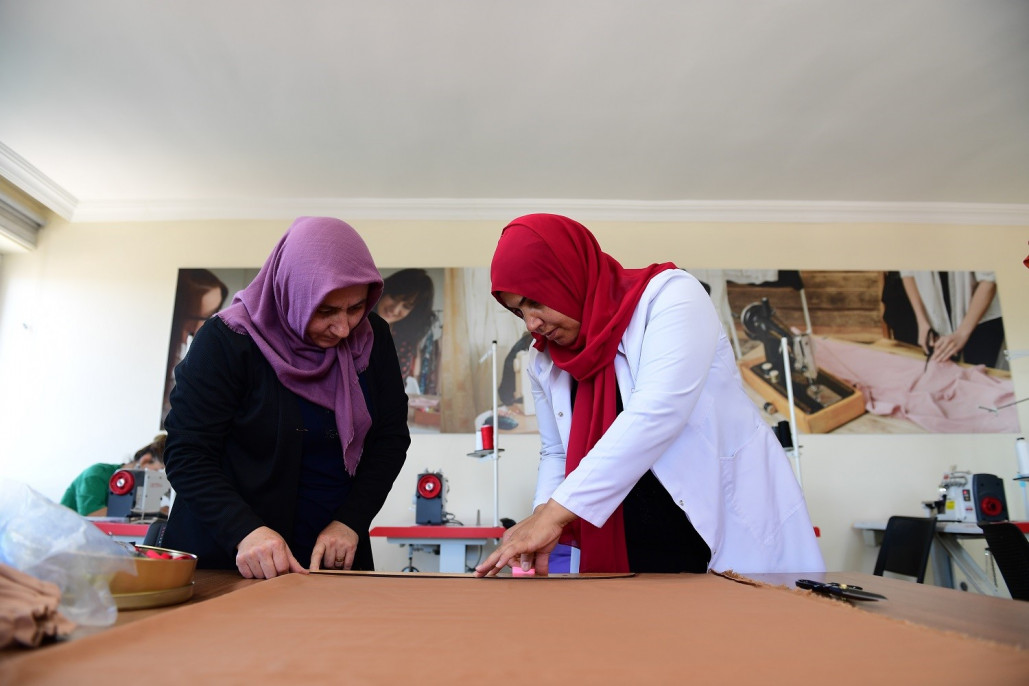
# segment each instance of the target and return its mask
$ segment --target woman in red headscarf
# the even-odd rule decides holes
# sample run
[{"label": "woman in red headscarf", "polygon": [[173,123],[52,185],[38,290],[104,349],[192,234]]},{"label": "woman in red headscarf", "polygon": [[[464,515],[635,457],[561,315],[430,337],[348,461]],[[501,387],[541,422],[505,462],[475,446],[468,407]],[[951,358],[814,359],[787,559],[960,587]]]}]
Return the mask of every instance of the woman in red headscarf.
[{"label": "woman in red headscarf", "polygon": [[492,292],[499,302],[522,319],[535,340],[529,368],[542,444],[534,513],[507,531],[499,547],[476,570],[476,576],[493,575],[509,563],[547,574],[549,555],[560,539],[580,549],[580,572],[703,572],[708,569],[756,572],[825,570],[801,491],[781,446],[742,388],[731,349],[706,290],[694,277],[668,263],[628,270],[604,252],[588,229],[567,217],[535,213],[515,220],[504,229],[491,264]]}]

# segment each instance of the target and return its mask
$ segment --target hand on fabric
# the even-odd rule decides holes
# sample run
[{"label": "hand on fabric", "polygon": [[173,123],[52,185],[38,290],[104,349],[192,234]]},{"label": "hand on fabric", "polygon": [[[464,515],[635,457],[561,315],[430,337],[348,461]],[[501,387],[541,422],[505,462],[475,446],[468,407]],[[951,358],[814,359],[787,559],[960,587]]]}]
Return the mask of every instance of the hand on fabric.
[{"label": "hand on fabric", "polygon": [[966,344],[969,336],[961,331],[955,333],[941,336],[936,341],[935,346],[931,360],[938,362],[949,359],[959,354]]},{"label": "hand on fabric", "polygon": [[968,304],[968,309],[954,333],[946,336],[942,336],[938,339],[932,359],[938,361],[949,359],[961,353],[995,296],[996,292],[996,284],[992,281],[979,281],[974,288],[972,296]]},{"label": "hand on fabric", "polygon": [[307,573],[306,569],[295,559],[284,539],[275,531],[268,527],[263,526],[254,530],[243,539],[237,547],[236,564],[242,576],[246,578],[271,578],[291,572]]},{"label": "hand on fabric", "polygon": [[547,576],[549,571],[549,555],[558,542],[564,526],[575,520],[576,515],[552,499],[540,506],[526,519],[505,531],[499,546],[484,562],[477,566],[474,575],[477,577],[494,576],[506,566],[518,564],[524,572],[534,567],[537,576]]},{"label": "hand on fabric", "polygon": [[312,550],[310,571],[315,571],[322,568],[351,570],[353,564],[359,539],[358,534],[352,529],[341,522],[334,520],[321,531]]}]

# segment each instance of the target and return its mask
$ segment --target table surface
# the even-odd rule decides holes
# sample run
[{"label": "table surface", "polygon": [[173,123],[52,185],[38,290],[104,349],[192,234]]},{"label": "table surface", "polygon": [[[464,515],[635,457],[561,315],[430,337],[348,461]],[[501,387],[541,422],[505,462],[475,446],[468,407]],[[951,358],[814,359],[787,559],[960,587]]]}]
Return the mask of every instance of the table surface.
[{"label": "table surface", "polygon": [[[263,581],[258,579],[245,579],[236,570],[197,570],[194,575],[194,593],[190,600],[180,604],[172,606],[131,610],[120,610],[114,626],[120,626],[158,615],[177,608],[196,604],[246,587]],[[110,627],[94,627],[78,626],[69,637],[75,639],[103,632]],[[0,650],[0,659],[7,652]]]},{"label": "table surface", "polygon": [[[853,603],[854,607],[866,612],[1008,644],[1029,648],[1029,602],[997,598],[856,572],[749,574],[748,578],[770,585],[794,588],[798,578],[855,585],[887,596],[889,602]],[[194,597],[181,605],[157,608],[120,611],[114,626],[120,626],[161,614],[177,607],[195,604],[260,583],[259,579],[245,579],[235,570],[201,570],[195,572]],[[101,632],[106,628],[79,627],[70,635],[73,639]],[[24,652],[19,649],[0,651],[0,660],[11,653]]]},{"label": "table surface", "polygon": [[[177,605],[152,608],[119,611],[115,623],[110,627],[77,626],[64,641],[72,641],[103,633],[113,628],[122,626],[163,614],[171,610],[201,603],[205,601],[261,582],[259,579],[244,579],[236,570],[197,570],[194,574],[194,593],[190,600]],[[0,649],[0,664],[17,656],[35,653],[44,653],[58,644],[46,644],[35,651],[17,646]]]},{"label": "table surface", "polygon": [[[534,673],[533,683],[568,683],[574,674],[591,683],[625,683],[629,673],[651,683],[685,683],[698,674],[729,683],[751,682],[758,664],[765,684],[806,683],[862,684],[891,674],[907,683],[928,683],[939,655],[947,655],[947,675],[957,681],[977,677],[992,684],[1021,683],[1029,672],[1029,603],[981,596],[858,573],[748,575],[760,588],[709,575],[639,575],[635,578],[583,580],[435,578],[414,574],[403,577],[292,575],[268,581],[244,580],[234,571],[199,570],[193,600],[175,607],[121,612],[114,628],[78,633],[71,640],[37,649],[0,651],[0,683],[94,683],[131,664],[167,667],[147,669],[147,685],[181,683],[182,678],[295,684],[301,676],[364,684],[411,680],[421,683],[462,683],[476,677],[492,681],[507,670],[516,670],[530,654],[548,669]],[[791,587],[798,577],[858,585],[888,597],[886,601],[851,604],[777,587]],[[338,652],[344,648],[367,659],[339,661]]]},{"label": "table surface", "polygon": [[995,597],[857,572],[828,572],[824,573],[792,574],[752,574],[747,577],[772,585],[783,585],[795,589],[795,581],[800,578],[859,586],[866,590],[887,596],[888,601],[856,602],[852,605],[865,612],[1020,647],[1029,649],[1029,602]]},{"label": "table surface", "polygon": [[[941,520],[936,521],[937,530],[941,532],[963,535],[978,536],[983,536],[983,531],[977,524],[970,522],[964,522]],[[886,520],[870,520],[868,521],[860,521],[854,522],[853,527],[857,529],[868,530],[884,531],[887,524]],[[1029,522],[1020,521],[1010,522],[1014,524],[1025,533],[1029,534]]]},{"label": "table surface", "polygon": [[[974,523],[970,522],[964,522],[937,520],[936,526],[938,531],[944,532],[977,536],[982,536],[982,529]],[[855,521],[853,527],[857,529],[872,531],[884,531],[887,524],[886,520]]]}]

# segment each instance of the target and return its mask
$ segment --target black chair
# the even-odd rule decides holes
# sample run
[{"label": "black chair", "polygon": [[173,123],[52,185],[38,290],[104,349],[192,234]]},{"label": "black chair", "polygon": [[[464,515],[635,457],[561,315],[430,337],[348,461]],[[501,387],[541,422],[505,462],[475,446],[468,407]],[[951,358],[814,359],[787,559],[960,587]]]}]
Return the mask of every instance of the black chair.
[{"label": "black chair", "polygon": [[164,532],[167,524],[167,520],[158,520],[150,524],[144,539],[143,545],[155,547],[162,547]]},{"label": "black chair", "polygon": [[917,583],[923,583],[936,530],[936,516],[927,518],[900,516],[892,516],[888,520],[873,575],[883,576],[885,571],[915,578]]},{"label": "black chair", "polygon": [[983,529],[988,548],[1001,572],[1012,598],[1029,602],[1029,540],[1017,525],[1010,522],[982,522],[978,525]]}]

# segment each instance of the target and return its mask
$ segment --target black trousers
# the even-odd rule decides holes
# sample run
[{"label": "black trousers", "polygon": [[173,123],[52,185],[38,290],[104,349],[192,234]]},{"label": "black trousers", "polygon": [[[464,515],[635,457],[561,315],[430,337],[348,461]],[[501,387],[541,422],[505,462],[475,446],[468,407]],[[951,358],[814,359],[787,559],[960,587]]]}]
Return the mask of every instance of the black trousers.
[{"label": "black trousers", "polygon": [[995,367],[998,360],[1005,335],[1003,326],[1002,318],[997,318],[979,324],[973,331],[961,353],[963,361],[969,364],[981,364],[991,367]]},{"label": "black trousers", "polygon": [[649,469],[633,488],[622,504],[627,548],[630,570],[639,573],[706,573],[711,554],[708,546],[697,532],[681,509]]},{"label": "black trousers", "polygon": [[[630,571],[638,573],[706,573],[711,554],[709,548],[673,499],[649,469],[639,480],[622,503],[627,552]],[[623,410],[621,395],[616,384],[616,411],[619,415]],[[578,383],[573,377],[571,392],[573,409],[578,389]]]}]

